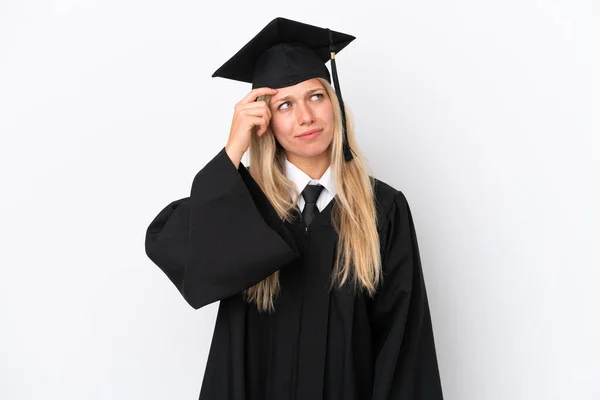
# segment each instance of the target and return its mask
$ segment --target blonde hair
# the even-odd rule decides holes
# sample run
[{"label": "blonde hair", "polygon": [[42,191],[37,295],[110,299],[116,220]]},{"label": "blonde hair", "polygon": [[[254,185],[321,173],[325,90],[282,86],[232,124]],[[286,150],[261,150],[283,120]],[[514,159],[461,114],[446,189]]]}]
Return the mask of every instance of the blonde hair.
[{"label": "blonde hair", "polygon": [[[330,281],[329,291],[337,282],[340,288],[348,279],[352,279],[353,290],[365,290],[369,296],[374,295],[382,279],[380,246],[377,228],[377,215],[374,192],[374,178],[367,173],[366,162],[359,150],[356,142],[353,123],[346,106],[348,142],[354,153],[354,158],[349,162],[344,161],[342,125],[340,105],[334,90],[326,79],[317,78],[323,86],[333,106],[334,114],[334,131],[332,143],[329,147],[332,171],[335,175],[337,187],[337,199],[332,211],[332,223],[338,235],[338,250]],[[277,142],[270,126],[263,136],[252,135],[249,150],[250,174],[262,190],[282,220],[291,222],[299,194],[294,183],[285,175],[285,149]],[[274,301],[280,290],[278,270],[265,279],[244,291],[243,296],[247,302],[256,304],[259,311],[274,311]],[[270,105],[270,96],[261,96],[260,100],[264,100]],[[289,195],[295,193],[294,199]]]}]

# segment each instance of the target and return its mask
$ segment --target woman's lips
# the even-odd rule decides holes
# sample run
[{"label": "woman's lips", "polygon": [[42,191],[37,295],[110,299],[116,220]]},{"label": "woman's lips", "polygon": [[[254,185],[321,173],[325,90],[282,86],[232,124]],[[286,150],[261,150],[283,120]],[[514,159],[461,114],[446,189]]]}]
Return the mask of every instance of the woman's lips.
[{"label": "woman's lips", "polygon": [[311,131],[312,133],[307,134],[300,136],[298,136],[298,139],[304,140],[308,140],[313,139],[319,136],[322,131],[322,129],[317,130]]}]

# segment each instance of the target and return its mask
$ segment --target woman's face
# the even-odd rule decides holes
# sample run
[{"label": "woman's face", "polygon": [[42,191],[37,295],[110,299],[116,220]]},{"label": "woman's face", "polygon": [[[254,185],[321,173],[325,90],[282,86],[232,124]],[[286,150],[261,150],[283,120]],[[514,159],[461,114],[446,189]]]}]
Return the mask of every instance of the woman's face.
[{"label": "woman's face", "polygon": [[324,88],[317,78],[313,78],[285,88],[279,88],[277,93],[271,98],[270,107],[272,115],[270,125],[274,135],[278,141],[286,151],[288,159],[299,158],[311,158],[323,155],[328,148],[333,139],[334,123],[333,105]]}]

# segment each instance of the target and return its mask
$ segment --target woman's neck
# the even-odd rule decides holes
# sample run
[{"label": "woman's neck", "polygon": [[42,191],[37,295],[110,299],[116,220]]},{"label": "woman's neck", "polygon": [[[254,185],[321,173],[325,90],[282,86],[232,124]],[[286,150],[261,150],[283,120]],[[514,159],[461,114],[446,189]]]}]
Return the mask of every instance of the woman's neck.
[{"label": "woman's neck", "polygon": [[305,173],[312,179],[316,180],[321,178],[329,166],[330,162],[328,151],[325,151],[319,155],[312,157],[300,157],[293,154],[286,154],[287,160],[293,164]]}]

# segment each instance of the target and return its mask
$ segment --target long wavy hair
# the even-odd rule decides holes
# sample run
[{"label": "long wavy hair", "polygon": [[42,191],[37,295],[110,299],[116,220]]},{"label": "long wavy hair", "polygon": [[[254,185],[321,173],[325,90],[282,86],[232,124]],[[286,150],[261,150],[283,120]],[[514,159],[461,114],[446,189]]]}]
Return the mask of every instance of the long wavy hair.
[{"label": "long wavy hair", "polygon": [[[374,193],[374,179],[367,171],[366,161],[360,152],[356,141],[353,122],[346,106],[347,134],[349,143],[355,156],[349,163],[344,160],[343,147],[342,120],[340,105],[334,90],[327,80],[318,77],[333,105],[334,117],[334,132],[332,142],[326,151],[330,152],[331,167],[336,179],[337,198],[332,211],[332,224],[338,236],[337,254],[330,281],[329,290],[337,283],[339,288],[350,279],[354,291],[364,291],[370,296],[374,295],[382,280],[380,246],[377,228],[377,216]],[[249,149],[250,174],[262,190],[282,220],[292,222],[294,210],[300,195],[295,185],[285,174],[285,149],[278,143],[269,125],[266,133],[260,136],[252,134]],[[278,270],[265,279],[244,291],[243,296],[247,302],[256,304],[259,311],[274,312],[274,302],[280,290]],[[261,96],[258,100],[264,100],[270,105],[271,96]]]}]

